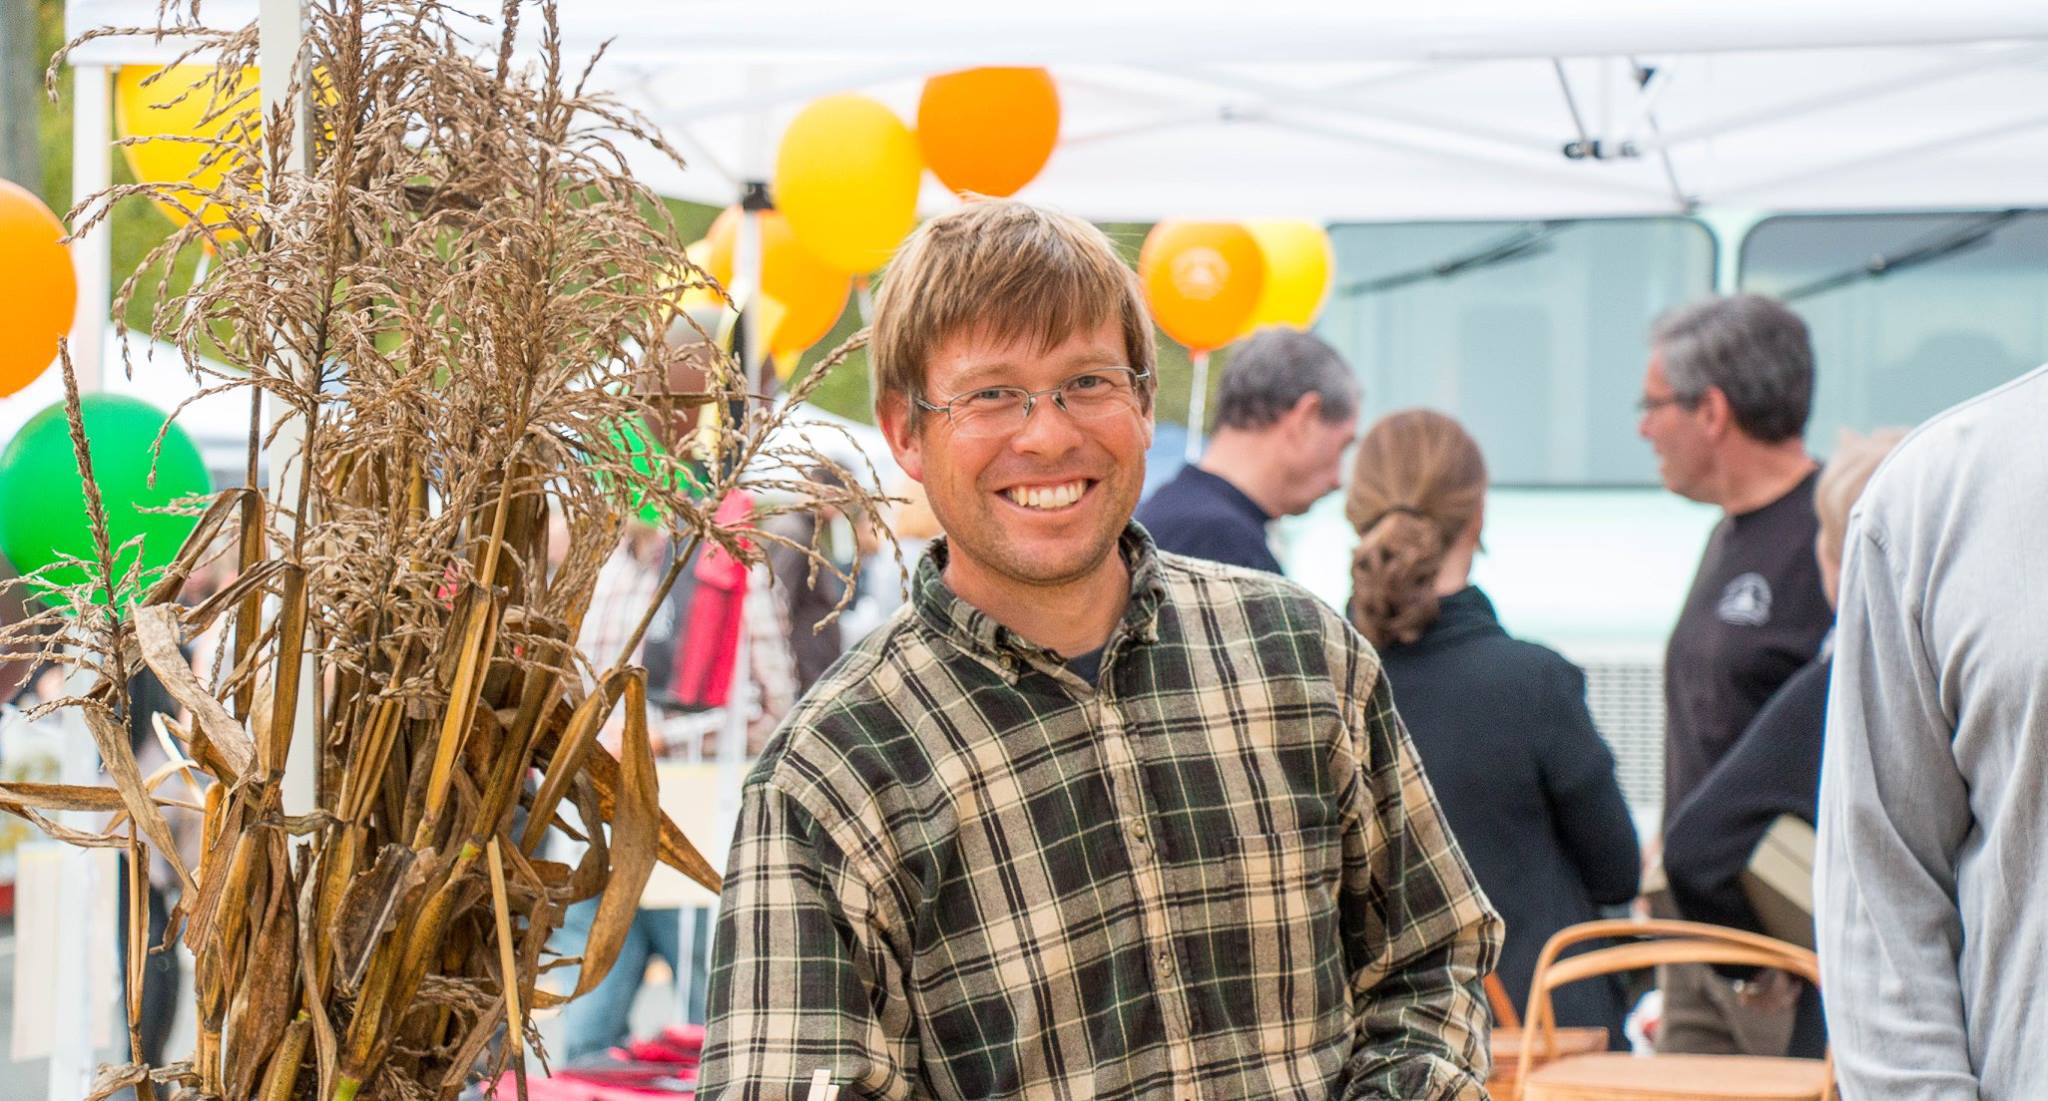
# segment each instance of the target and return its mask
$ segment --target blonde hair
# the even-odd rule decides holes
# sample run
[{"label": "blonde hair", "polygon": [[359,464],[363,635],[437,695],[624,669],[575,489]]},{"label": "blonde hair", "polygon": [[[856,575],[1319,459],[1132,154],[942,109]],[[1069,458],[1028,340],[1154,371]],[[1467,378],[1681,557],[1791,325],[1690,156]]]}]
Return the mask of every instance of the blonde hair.
[{"label": "blonde hair", "polygon": [[1390,414],[1373,425],[1358,445],[1346,507],[1347,517],[1359,535],[1352,566],[1353,592],[1349,613],[1355,627],[1376,646],[1416,641],[1440,612],[1435,580],[1449,548],[1481,512],[1487,481],[1486,465],[1477,444],[1455,420],[1438,412],[1417,409]]},{"label": "blonde hair", "polygon": [[1853,506],[1879,465],[1908,431],[1904,428],[1886,427],[1861,436],[1846,429],[1839,434],[1835,451],[1823,468],[1815,485],[1814,507],[1819,523],[1819,544],[1832,561],[1840,563],[1846,537],[1848,520]]},{"label": "blonde hair", "polygon": [[1100,229],[1079,219],[1010,200],[979,200],[927,221],[913,233],[891,261],[876,299],[870,354],[878,410],[885,399],[906,400],[908,423],[914,428],[922,418],[915,397],[936,400],[923,391],[929,357],[948,337],[981,329],[995,342],[1031,340],[1042,353],[1114,316],[1121,326],[1129,367],[1148,376],[1139,386],[1149,409],[1156,356],[1155,336],[1136,276]]}]

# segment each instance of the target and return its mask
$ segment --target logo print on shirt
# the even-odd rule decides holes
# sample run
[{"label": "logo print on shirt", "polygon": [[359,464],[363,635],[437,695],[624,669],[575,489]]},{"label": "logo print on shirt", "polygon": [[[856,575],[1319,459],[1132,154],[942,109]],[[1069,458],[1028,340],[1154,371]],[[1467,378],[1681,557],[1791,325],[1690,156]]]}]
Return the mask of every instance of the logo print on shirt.
[{"label": "logo print on shirt", "polygon": [[1733,578],[1724,589],[1717,606],[1717,617],[1726,624],[1745,627],[1760,627],[1769,623],[1772,599],[1772,592],[1766,579],[1760,573],[1748,572]]}]

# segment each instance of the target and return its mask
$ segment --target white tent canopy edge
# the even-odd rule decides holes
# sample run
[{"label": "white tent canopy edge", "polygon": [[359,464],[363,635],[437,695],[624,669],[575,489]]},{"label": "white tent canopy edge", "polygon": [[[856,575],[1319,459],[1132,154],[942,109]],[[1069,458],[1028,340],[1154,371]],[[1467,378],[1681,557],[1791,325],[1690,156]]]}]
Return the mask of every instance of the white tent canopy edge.
[{"label": "white tent canopy edge", "polygon": [[[1024,195],[1098,220],[1295,215],[1319,221],[1478,220],[1666,214],[1715,207],[1755,210],[1883,210],[2048,205],[2048,4],[1976,0],[1935,7],[1899,1],[1666,3],[1582,0],[1539,7],[1467,0],[1416,10],[1378,3],[1344,10],[1298,0],[1259,5],[1045,2],[999,9],[912,0],[862,10],[804,0],[732,5],[626,0],[568,6],[562,14],[566,50],[585,55],[610,42],[594,81],[648,114],[690,163],[681,170],[650,150],[627,146],[638,171],[664,194],[717,204],[733,200],[745,180],[769,176],[776,136],[804,102],[834,90],[863,90],[912,119],[922,76],[975,64],[1048,64],[1063,93],[1062,147]],[[155,0],[74,0],[68,16],[74,34],[96,25],[148,25]],[[81,63],[112,65],[161,60],[171,44],[101,38],[77,55]],[[204,6],[208,22],[234,26],[255,14],[244,1]],[[943,210],[953,200],[928,179],[924,207]]]}]

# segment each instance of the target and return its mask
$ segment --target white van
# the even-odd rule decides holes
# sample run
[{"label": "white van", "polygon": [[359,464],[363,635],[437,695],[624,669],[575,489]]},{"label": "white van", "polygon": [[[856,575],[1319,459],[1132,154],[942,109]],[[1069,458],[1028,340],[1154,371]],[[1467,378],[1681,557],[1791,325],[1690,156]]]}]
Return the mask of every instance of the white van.
[{"label": "white van", "polygon": [[[1719,291],[1752,290],[1783,297],[1809,322],[1816,347],[1817,385],[1808,446],[1824,459],[1840,430],[1910,424],[2048,360],[2048,211],[1964,211],[1900,214],[1618,219],[1533,223],[1351,224],[1330,230],[1338,257],[1336,285],[1317,329],[1354,363],[1365,389],[1364,421],[1410,405],[1435,407],[1458,417],[1478,438],[1493,474],[1484,552],[1474,572],[1512,633],[1551,645],[1587,668],[1592,713],[1616,750],[1621,779],[1639,822],[1655,824],[1662,792],[1662,650],[1718,510],[1678,499],[1659,487],[1650,450],[1635,432],[1647,329],[1663,310]],[[1347,600],[1352,537],[1338,493],[1276,528],[1275,542],[1289,574],[1341,609]]]}]

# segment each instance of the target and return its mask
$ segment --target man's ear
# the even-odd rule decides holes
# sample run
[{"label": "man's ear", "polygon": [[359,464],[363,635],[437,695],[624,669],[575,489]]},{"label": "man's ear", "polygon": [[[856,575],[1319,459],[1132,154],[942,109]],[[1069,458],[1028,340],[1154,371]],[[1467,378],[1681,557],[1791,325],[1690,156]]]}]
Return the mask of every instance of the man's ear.
[{"label": "man's ear", "polygon": [[1322,418],[1323,404],[1321,395],[1312,391],[1302,395],[1283,417],[1291,429],[1299,430],[1303,426]]},{"label": "man's ear", "polygon": [[1703,424],[1710,438],[1718,439],[1736,428],[1732,409],[1724,392],[1716,386],[1709,386],[1704,389],[1696,408],[1703,418]]},{"label": "man's ear", "polygon": [[883,433],[898,464],[910,478],[922,483],[922,463],[921,430],[912,428],[909,422],[909,404],[906,396],[900,393],[884,393],[876,404],[877,418]]}]

